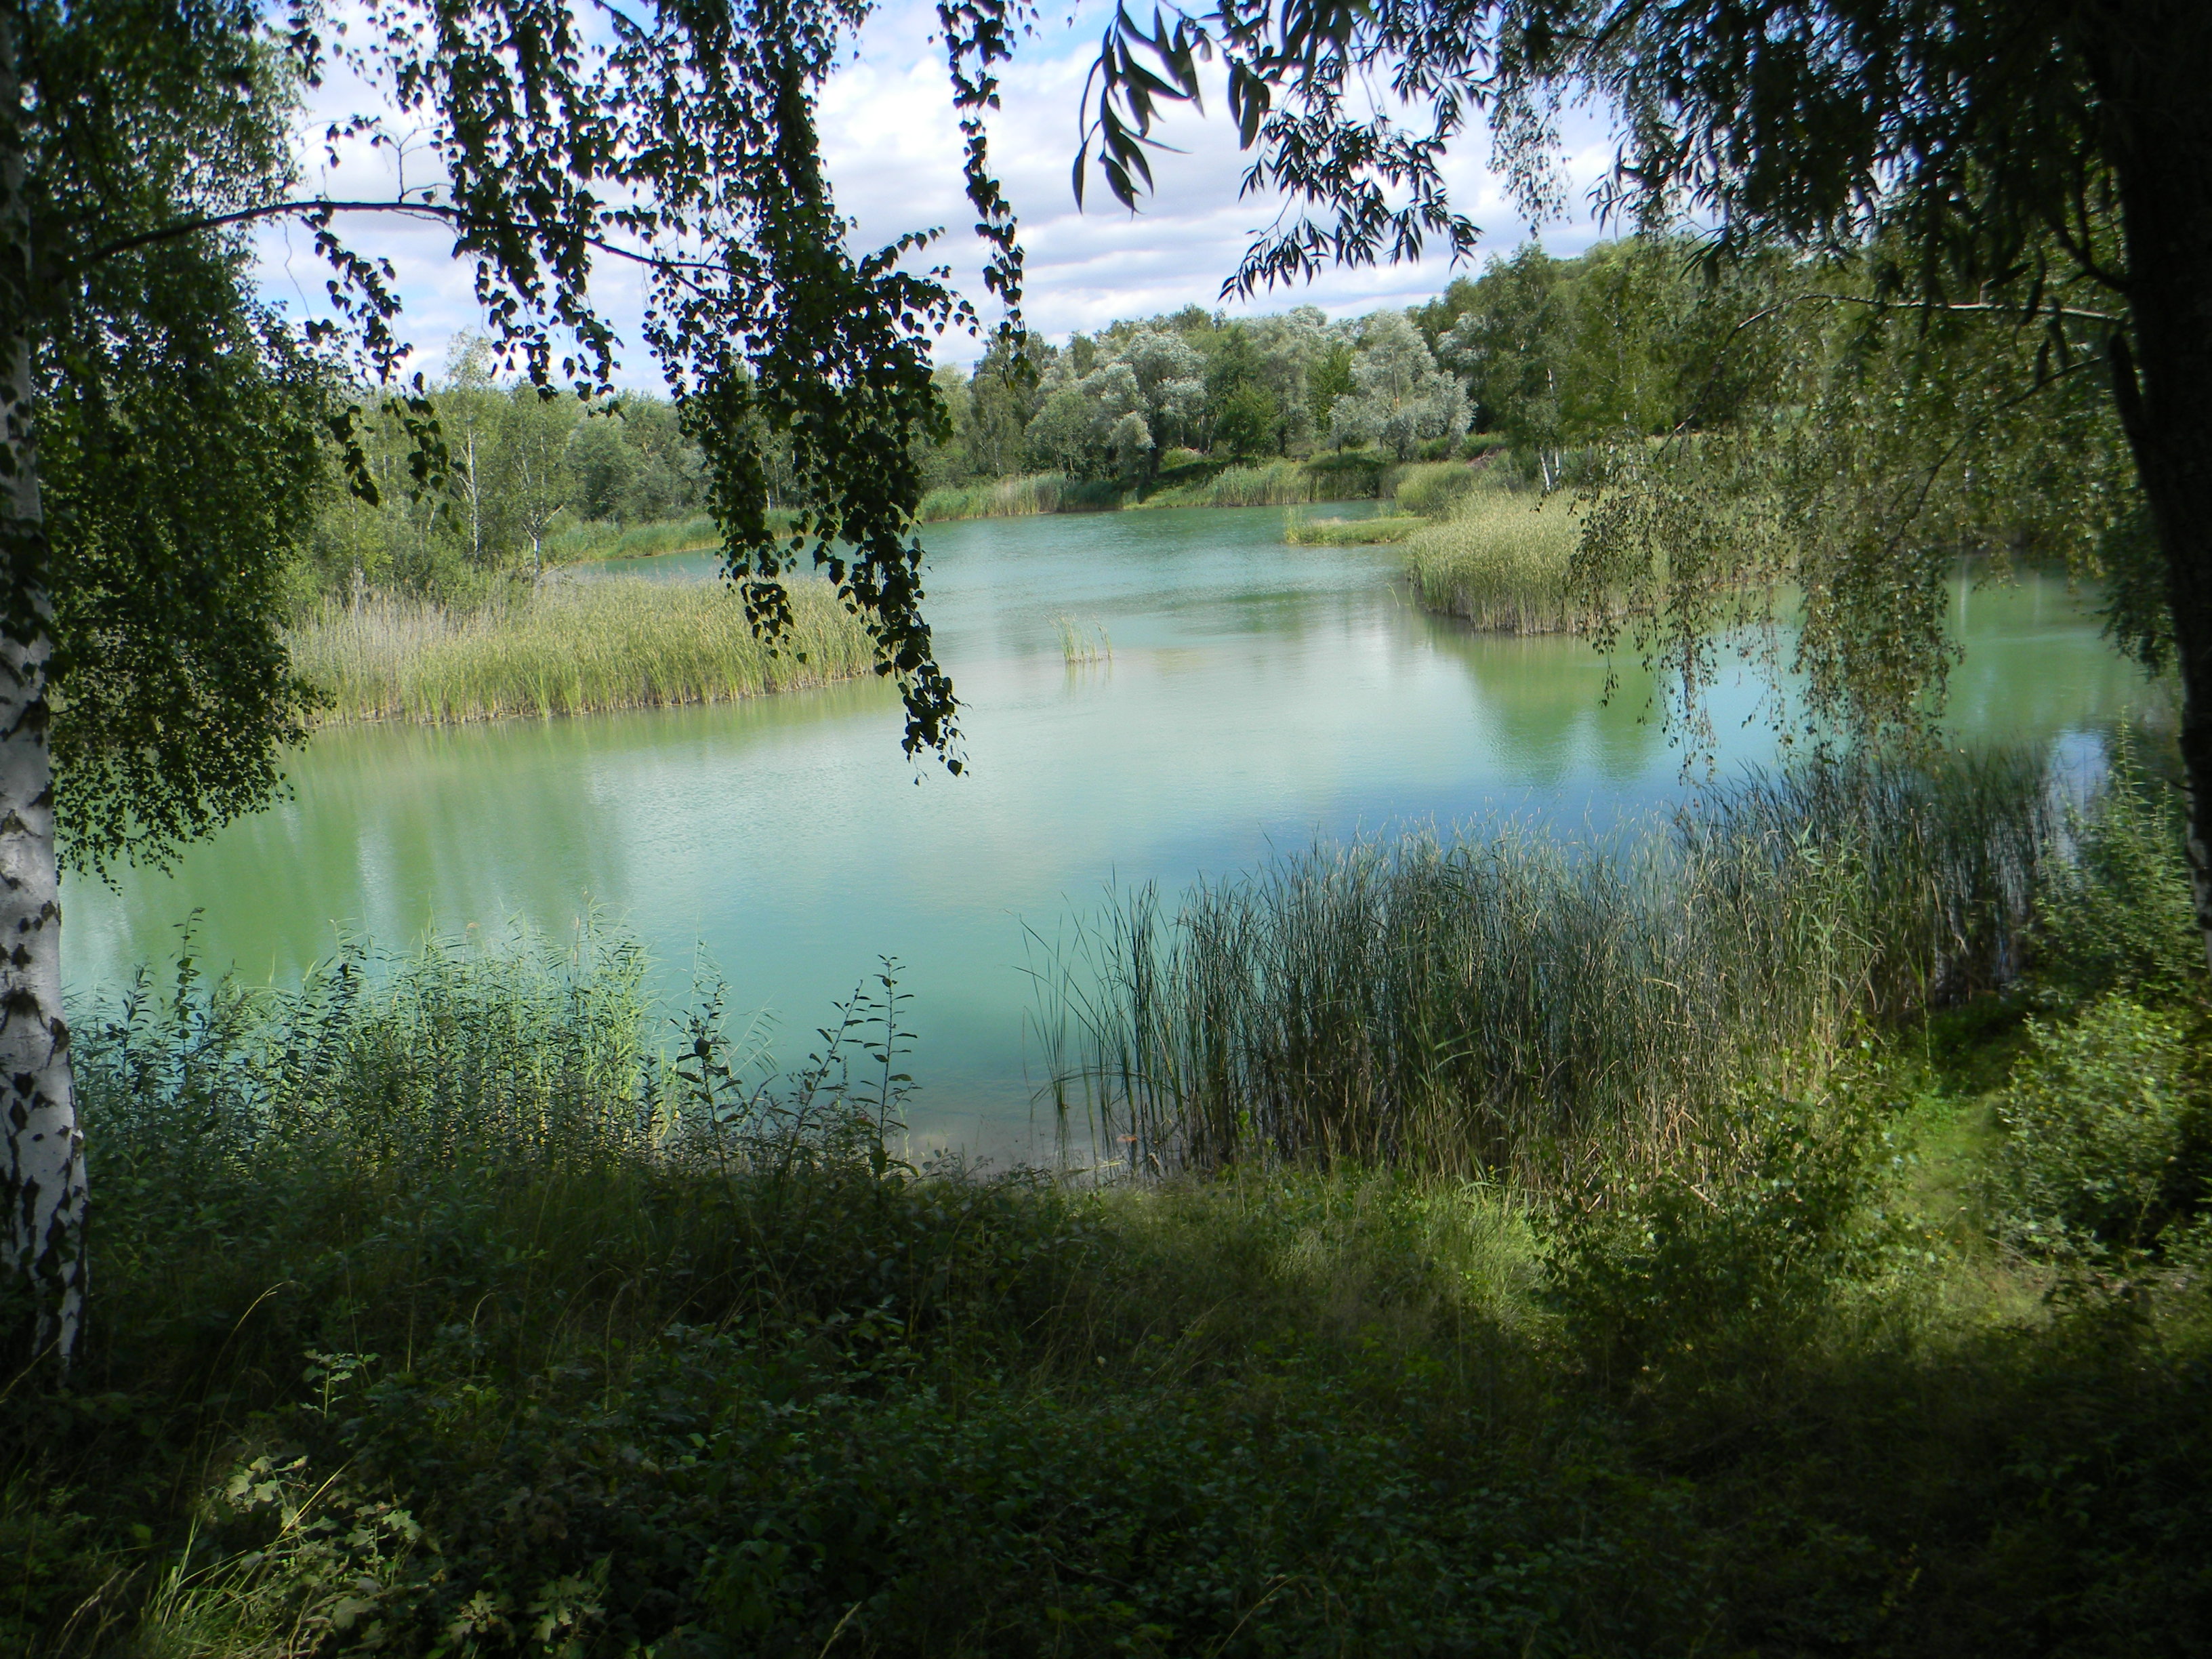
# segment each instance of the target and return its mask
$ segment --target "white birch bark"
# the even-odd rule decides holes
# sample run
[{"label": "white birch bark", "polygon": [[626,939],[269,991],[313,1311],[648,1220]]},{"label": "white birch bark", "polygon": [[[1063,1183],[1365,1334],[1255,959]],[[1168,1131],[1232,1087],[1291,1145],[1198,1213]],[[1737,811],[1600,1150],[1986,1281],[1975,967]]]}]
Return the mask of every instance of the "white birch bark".
[{"label": "white birch bark", "polygon": [[40,491],[29,322],[33,254],[21,133],[22,105],[14,11],[0,9],[0,249],[9,263],[9,327],[0,340],[0,553],[12,566],[10,586],[29,601],[21,624],[0,627],[0,1116],[5,1126],[4,1155],[0,1157],[0,1203],[6,1206],[5,1270],[27,1282],[36,1310],[30,1337],[35,1352],[55,1353],[65,1365],[81,1326],[86,1280],[85,1228],[88,1197],[82,1133],[77,1121],[69,1036],[61,1002],[60,913],[52,757],[48,742],[49,599],[42,587],[46,535]]}]

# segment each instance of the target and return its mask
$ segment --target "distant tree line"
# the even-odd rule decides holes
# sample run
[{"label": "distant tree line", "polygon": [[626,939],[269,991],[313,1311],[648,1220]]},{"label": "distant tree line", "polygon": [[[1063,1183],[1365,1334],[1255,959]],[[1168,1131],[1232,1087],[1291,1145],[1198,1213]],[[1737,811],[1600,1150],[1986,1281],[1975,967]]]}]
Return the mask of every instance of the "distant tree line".
[{"label": "distant tree line", "polygon": [[[960,485],[1039,471],[1143,488],[1170,467],[1202,459],[1223,465],[1364,449],[1401,461],[1471,454],[1475,434],[1546,487],[1559,483],[1580,452],[1628,436],[1729,422],[1752,391],[1759,355],[1734,349],[1741,321],[1806,276],[1785,262],[1741,261],[1717,280],[1698,268],[1696,245],[1680,239],[1629,239],[1560,259],[1530,244],[1419,307],[1333,321],[1316,307],[1237,320],[1192,306],[1166,316],[1121,321],[1058,347],[1032,339],[1025,362],[1000,342],[971,369],[940,368],[935,383],[950,416],[946,435],[921,458],[929,486]],[[403,411],[373,421],[364,440],[380,499],[372,506],[331,485],[301,568],[310,592],[342,592],[355,585],[461,595],[504,574],[535,573],[552,541],[570,554],[590,540],[577,532],[682,520],[708,512],[704,462],[672,403],[635,395],[592,404],[496,382],[482,347],[465,343],[433,395],[450,464],[440,477],[415,477],[416,445]],[[779,453],[765,445],[774,489]]]},{"label": "distant tree line", "polygon": [[1372,447],[1401,461],[1459,453],[1469,433],[1497,434],[1546,482],[1577,446],[1729,416],[1711,373],[1732,331],[1762,291],[1788,273],[1755,263],[1717,285],[1697,270],[1697,247],[1685,240],[1642,239],[1601,244],[1577,258],[1556,258],[1531,244],[1420,307],[1333,322],[1314,307],[1237,321],[1194,306],[1162,318],[1119,322],[1060,347],[1032,346],[1029,374],[998,346],[970,371],[940,369],[937,381],[952,411],[952,434],[928,457],[931,483],[956,485],[1033,471],[1139,485],[1155,477],[1177,449],[1231,462],[1310,455],[1322,449]]}]

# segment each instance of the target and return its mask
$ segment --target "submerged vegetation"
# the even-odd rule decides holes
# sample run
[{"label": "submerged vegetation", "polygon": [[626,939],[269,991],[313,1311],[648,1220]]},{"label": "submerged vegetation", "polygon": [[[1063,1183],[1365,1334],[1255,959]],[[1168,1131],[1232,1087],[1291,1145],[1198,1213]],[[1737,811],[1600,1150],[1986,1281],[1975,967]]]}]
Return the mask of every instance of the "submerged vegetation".
[{"label": "submerged vegetation", "polygon": [[430,599],[368,594],[346,603],[325,602],[289,632],[287,641],[295,669],[319,693],[322,718],[337,722],[396,720],[434,723],[712,702],[823,684],[869,672],[875,660],[868,635],[824,582],[792,584],[793,626],[783,645],[772,648],[753,635],[738,599],[720,583],[661,582],[612,578],[519,589],[464,611]]},{"label": "submerged vegetation", "polygon": [[[2035,768],[1997,760],[1916,782],[1900,771],[1743,786],[1649,848],[1548,854],[1537,838],[1293,864],[1194,909],[1264,933],[1291,981],[1232,986],[1253,950],[1224,940],[1224,1060],[1255,1119],[1141,1148],[1212,1176],[1100,1186],[907,1160],[898,1129],[911,1064],[894,974],[851,1005],[794,1073],[775,1079],[730,1042],[711,982],[688,1012],[656,1006],[637,951],[599,939],[342,957],[293,994],[203,981],[191,963],[77,1018],[104,1245],[102,1298],[68,1392],[24,1404],[0,1443],[1,1644],[58,1655],[1065,1653],[1166,1655],[2183,1652],[2212,1613],[2204,1212],[2211,1145],[2197,1060],[2207,985],[2187,936],[2183,866],[2162,805],[2127,781],[2072,817],[2040,805]],[[1358,1030],[1377,1075],[1427,1044],[1431,1071],[1520,1081],[1457,1095],[1472,1132],[1441,1135],[1446,1090],[1382,1133],[1326,1031]],[[1717,867],[1773,915],[1721,929],[1632,874]],[[1320,1029],[1307,1071],[1254,1069],[1257,996]],[[1420,1029],[1420,976],[1494,957],[1455,1001],[1484,1024]],[[1555,1024],[1486,1006],[1516,963],[1566,996]],[[1387,1021],[1338,1015],[1354,960],[1383,981]],[[1673,1114],[1644,1111],[1662,1054],[1693,1060]],[[1824,1062],[1781,1060],[1792,1032],[1841,1034]],[[1617,1102],[1625,1140],[1577,1135],[1577,1100],[1592,1124]],[[1540,1171],[1534,1182],[1448,1176],[1477,1166]],[[1680,967],[1680,1000],[1638,983]]]}]

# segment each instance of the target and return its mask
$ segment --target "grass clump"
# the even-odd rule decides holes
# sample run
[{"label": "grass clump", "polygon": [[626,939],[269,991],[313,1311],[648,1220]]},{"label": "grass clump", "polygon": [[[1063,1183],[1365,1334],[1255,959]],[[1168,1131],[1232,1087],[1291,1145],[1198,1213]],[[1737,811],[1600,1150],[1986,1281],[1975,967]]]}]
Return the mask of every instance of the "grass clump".
[{"label": "grass clump", "polygon": [[294,667],[321,696],[323,719],[341,722],[396,720],[437,723],[708,702],[821,685],[870,672],[874,655],[865,629],[823,582],[792,583],[793,628],[780,650],[755,638],[735,596],[720,584],[611,580],[552,584],[495,596],[481,607],[464,611],[427,599],[368,593],[343,605],[328,602],[287,634]]},{"label": "grass clump", "polygon": [[1462,461],[1446,461],[1411,464],[1394,470],[1384,483],[1384,493],[1395,500],[1398,512],[1425,518],[1443,518],[1483,483],[1484,471]]},{"label": "grass clump", "polygon": [[1260,507],[1302,504],[1319,500],[1320,478],[1303,463],[1279,459],[1262,465],[1231,465],[1203,480],[1174,492],[1164,492],[1150,499],[1147,504],[1223,507]]},{"label": "grass clump", "polygon": [[1576,632],[1586,620],[1569,570],[1578,535],[1575,521],[1563,507],[1502,491],[1471,490],[1459,496],[1449,518],[1409,538],[1407,543],[1407,575],[1421,605],[1430,610],[1459,617],[1486,630],[1528,634]]},{"label": "grass clump", "polygon": [[1064,662],[1070,667],[1112,662],[1113,652],[1109,635],[1104,623],[1095,620],[1083,621],[1064,613],[1053,618]]},{"label": "grass clump", "polygon": [[1112,510],[1121,505],[1121,491],[1109,482],[1071,480],[1061,473],[1042,473],[964,485],[942,486],[925,493],[916,516],[924,522],[995,517],[1027,516],[1062,512]]}]

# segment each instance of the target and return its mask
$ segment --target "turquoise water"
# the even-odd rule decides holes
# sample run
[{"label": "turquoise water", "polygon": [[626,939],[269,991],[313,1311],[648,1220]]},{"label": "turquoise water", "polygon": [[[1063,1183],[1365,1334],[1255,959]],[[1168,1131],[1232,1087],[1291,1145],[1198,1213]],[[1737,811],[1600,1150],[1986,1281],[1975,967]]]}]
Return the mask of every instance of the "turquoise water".
[{"label": "turquoise water", "polygon": [[[80,997],[175,951],[179,925],[196,910],[202,960],[255,979],[293,980],[347,930],[386,942],[526,924],[560,933],[591,911],[647,940],[675,990],[702,950],[729,981],[732,1009],[760,1012],[783,1062],[800,1060],[834,1002],[893,955],[913,995],[917,1139],[1015,1154],[1031,1150],[1032,1097],[1046,1070],[1031,1023],[1038,944],[1095,909],[1106,886],[1228,873],[1316,837],[1520,812],[1580,822],[1675,795],[1683,757],[1643,714],[1652,687],[1632,669],[1607,707],[1603,663],[1579,641],[1485,637],[1412,609],[1394,581],[1395,550],[1285,546],[1279,509],[1191,509],[950,524],[928,530],[930,613],[965,706],[966,776],[902,757],[896,696],[874,682],[732,706],[445,729],[351,729],[325,733],[289,763],[293,799],[189,850],[172,875],[131,873],[118,892],[75,882],[66,894],[70,978]],[[1969,653],[1954,681],[1953,726],[1961,738],[2067,741],[2145,695],[2060,584],[2038,580],[1960,596]],[[1724,766],[1771,754],[1745,689],[1717,700]],[[1111,661],[1067,665],[1055,618],[1109,639]],[[657,579],[699,579],[705,557],[649,562]]]}]

